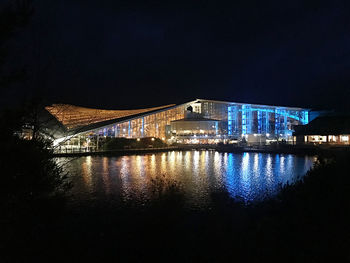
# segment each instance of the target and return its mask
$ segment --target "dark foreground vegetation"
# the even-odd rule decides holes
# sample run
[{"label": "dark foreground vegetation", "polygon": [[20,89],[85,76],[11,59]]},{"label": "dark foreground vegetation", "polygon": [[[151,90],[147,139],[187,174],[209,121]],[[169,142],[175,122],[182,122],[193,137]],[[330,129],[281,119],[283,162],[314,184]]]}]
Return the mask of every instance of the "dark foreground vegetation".
[{"label": "dark foreground vegetation", "polygon": [[102,150],[107,151],[119,150],[130,149],[137,149],[154,148],[167,147],[168,145],[158,138],[149,137],[145,137],[145,138],[136,139],[126,138],[107,138],[102,142],[103,146],[102,145]]}]

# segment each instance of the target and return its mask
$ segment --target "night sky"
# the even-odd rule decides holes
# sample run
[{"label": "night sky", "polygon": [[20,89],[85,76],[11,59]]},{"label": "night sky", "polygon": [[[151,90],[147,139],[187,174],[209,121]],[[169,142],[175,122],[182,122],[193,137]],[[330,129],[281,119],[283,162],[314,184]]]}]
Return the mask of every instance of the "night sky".
[{"label": "night sky", "polygon": [[170,3],[163,1],[126,1],[108,0],[35,0],[34,4],[35,12],[29,25],[16,35],[13,46],[12,61],[19,65],[25,65],[29,76],[27,82],[3,93],[3,98],[21,97],[25,94],[39,93],[50,103],[69,103],[83,106],[116,109],[138,108],[185,102],[198,98],[264,104],[324,108],[350,109],[350,1],[297,1],[262,1],[234,0],[225,2],[219,1],[174,1]]}]

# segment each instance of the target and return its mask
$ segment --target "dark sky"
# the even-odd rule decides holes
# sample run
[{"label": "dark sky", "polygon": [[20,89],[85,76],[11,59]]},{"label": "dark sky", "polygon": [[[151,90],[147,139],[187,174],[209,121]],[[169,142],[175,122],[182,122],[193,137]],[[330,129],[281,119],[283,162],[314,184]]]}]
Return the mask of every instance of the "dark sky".
[{"label": "dark sky", "polygon": [[[164,1],[126,1],[110,0],[35,0],[35,13],[30,24],[16,37],[13,60],[27,66],[31,80],[25,88],[31,91],[40,87],[41,93],[50,102],[70,103],[85,106],[115,109],[135,108],[185,102],[197,98],[203,98],[241,102],[293,106],[335,108],[349,108],[350,100],[350,5],[349,1],[297,1],[262,1],[236,0],[226,1],[173,1],[169,4]],[[23,88],[11,91],[12,95],[23,94]]]}]

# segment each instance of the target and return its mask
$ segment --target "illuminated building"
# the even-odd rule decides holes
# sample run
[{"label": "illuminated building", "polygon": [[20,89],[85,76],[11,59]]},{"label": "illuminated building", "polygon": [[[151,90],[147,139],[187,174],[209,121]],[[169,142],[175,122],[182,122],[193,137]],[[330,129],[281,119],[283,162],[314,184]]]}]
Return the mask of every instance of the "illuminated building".
[{"label": "illuminated building", "polygon": [[219,143],[221,140],[221,133],[219,127],[220,120],[205,118],[199,113],[188,112],[185,114],[185,118],[178,120],[171,121],[170,130],[167,135],[168,139],[170,138],[170,141],[181,143],[192,144],[198,143],[207,144]]},{"label": "illuminated building", "polygon": [[[65,134],[56,140],[56,144],[67,144],[84,147],[89,143],[93,144],[94,138],[109,137],[124,137],[129,138],[156,137],[166,141],[173,141],[186,142],[182,139],[186,139],[199,143],[208,143],[227,142],[244,138],[249,141],[283,140],[292,140],[293,126],[303,124],[307,124],[309,120],[308,110],[301,108],[239,103],[231,102],[198,99],[179,105],[169,105],[145,109],[129,110],[105,110],[93,109],[61,104],[55,104],[46,108],[60,123],[65,128]],[[98,141],[94,147],[98,147]]]}]

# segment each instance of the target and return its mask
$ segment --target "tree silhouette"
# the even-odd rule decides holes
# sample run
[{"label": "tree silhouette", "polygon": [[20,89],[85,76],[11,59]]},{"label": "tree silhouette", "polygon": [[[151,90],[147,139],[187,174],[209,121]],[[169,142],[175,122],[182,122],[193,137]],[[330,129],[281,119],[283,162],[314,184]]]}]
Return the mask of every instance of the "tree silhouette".
[{"label": "tree silhouette", "polygon": [[[0,237],[0,247],[12,247],[13,243],[29,235],[36,226],[41,225],[49,218],[56,218],[61,212],[66,200],[66,194],[71,185],[63,169],[52,156],[51,143],[40,129],[39,112],[38,101],[33,100],[19,108],[0,110],[0,143],[1,147],[0,170],[1,181],[0,188]],[[10,48],[10,40],[18,30],[25,27],[33,11],[30,1],[11,1],[0,6],[0,87],[9,87],[11,83],[22,81],[16,68],[12,71],[8,69],[7,58]],[[30,140],[23,138],[23,129],[26,127],[32,128],[33,134]]]}]

